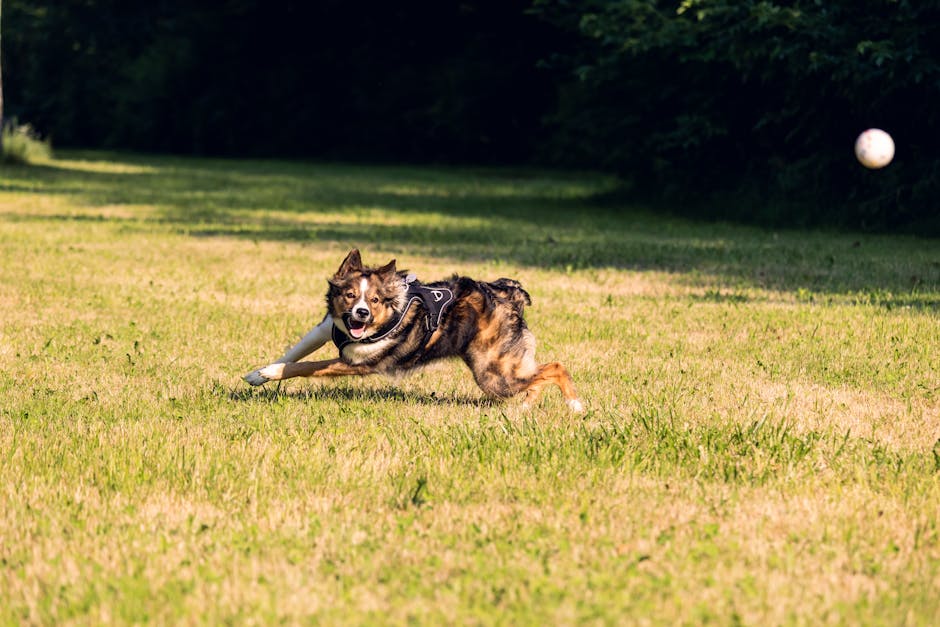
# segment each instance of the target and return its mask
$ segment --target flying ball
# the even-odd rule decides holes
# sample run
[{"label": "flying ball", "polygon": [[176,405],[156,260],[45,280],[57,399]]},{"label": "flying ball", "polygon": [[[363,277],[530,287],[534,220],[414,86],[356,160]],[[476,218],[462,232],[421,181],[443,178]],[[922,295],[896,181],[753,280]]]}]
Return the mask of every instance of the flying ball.
[{"label": "flying ball", "polygon": [[871,169],[879,169],[885,167],[892,161],[895,151],[895,144],[890,135],[882,130],[874,128],[863,131],[858,137],[855,143],[855,153],[858,160],[865,167]]}]

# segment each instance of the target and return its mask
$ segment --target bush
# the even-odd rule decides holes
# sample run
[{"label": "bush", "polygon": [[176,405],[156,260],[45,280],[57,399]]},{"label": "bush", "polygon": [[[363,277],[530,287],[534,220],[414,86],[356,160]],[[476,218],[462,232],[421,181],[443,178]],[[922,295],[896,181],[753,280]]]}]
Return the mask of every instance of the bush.
[{"label": "bush", "polygon": [[21,164],[30,163],[51,158],[51,142],[47,139],[43,139],[30,124],[19,124],[14,120],[4,125],[2,132],[2,160],[6,163],[17,163]]},{"label": "bush", "polygon": [[[934,143],[940,134],[940,9],[939,3],[901,0],[587,0],[576,3],[559,0],[536,0],[536,13],[581,36],[573,53],[556,55],[550,62],[571,72],[555,116],[554,154],[577,158],[631,176],[654,191],[699,196],[704,192],[749,193],[755,198],[790,204],[790,215],[776,214],[786,223],[829,223],[871,228],[909,228],[935,220],[940,164]],[[892,133],[899,149],[891,167],[874,174],[859,167],[851,153],[856,134],[873,125]],[[702,203],[697,206],[715,212],[716,203]]]}]

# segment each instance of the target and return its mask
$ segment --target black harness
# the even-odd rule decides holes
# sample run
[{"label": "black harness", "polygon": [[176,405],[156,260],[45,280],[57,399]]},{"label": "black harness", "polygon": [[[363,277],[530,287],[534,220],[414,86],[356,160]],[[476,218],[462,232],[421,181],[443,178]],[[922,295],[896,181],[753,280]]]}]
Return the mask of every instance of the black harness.
[{"label": "black harness", "polygon": [[453,302],[455,298],[452,290],[444,287],[426,287],[417,282],[412,274],[406,278],[409,287],[406,293],[407,301],[401,313],[388,323],[387,328],[379,333],[359,340],[354,339],[349,336],[334,323],[332,331],[332,340],[339,350],[341,355],[344,347],[353,343],[369,344],[379,342],[394,333],[401,325],[412,304],[420,301],[426,310],[425,323],[426,334],[419,353],[423,350],[434,331],[439,327],[445,311]]}]

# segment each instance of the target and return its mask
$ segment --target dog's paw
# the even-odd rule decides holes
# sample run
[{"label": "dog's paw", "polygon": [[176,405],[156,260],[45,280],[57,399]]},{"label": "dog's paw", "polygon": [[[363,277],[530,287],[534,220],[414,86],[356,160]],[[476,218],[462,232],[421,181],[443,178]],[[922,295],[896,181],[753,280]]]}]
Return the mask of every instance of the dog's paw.
[{"label": "dog's paw", "polygon": [[247,374],[242,377],[246,382],[253,386],[259,386],[271,380],[261,375],[260,368]]},{"label": "dog's paw", "polygon": [[578,414],[584,413],[585,409],[582,403],[579,399],[575,398],[573,399],[567,399],[566,402],[571,412]]},{"label": "dog's paw", "polygon": [[[580,414],[585,412],[584,406],[580,400],[576,398],[572,399],[566,399],[566,403],[569,409],[573,413]],[[526,412],[532,410],[534,404],[526,400],[521,405],[521,409]]]},{"label": "dog's paw", "polygon": [[284,368],[284,363],[275,363],[256,370],[245,375],[243,379],[250,384],[254,386],[259,386],[272,380],[281,380]]}]

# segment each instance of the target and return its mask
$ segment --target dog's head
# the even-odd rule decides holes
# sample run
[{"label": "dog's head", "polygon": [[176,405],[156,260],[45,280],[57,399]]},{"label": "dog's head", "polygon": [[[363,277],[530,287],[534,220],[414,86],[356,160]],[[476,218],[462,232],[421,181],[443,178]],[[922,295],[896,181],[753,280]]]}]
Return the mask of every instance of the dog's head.
[{"label": "dog's head", "polygon": [[407,290],[404,273],[397,272],[395,259],[380,268],[363,267],[359,250],[351,250],[336,273],[329,281],[327,296],[327,306],[335,324],[353,340],[363,340],[375,334],[404,309]]}]

